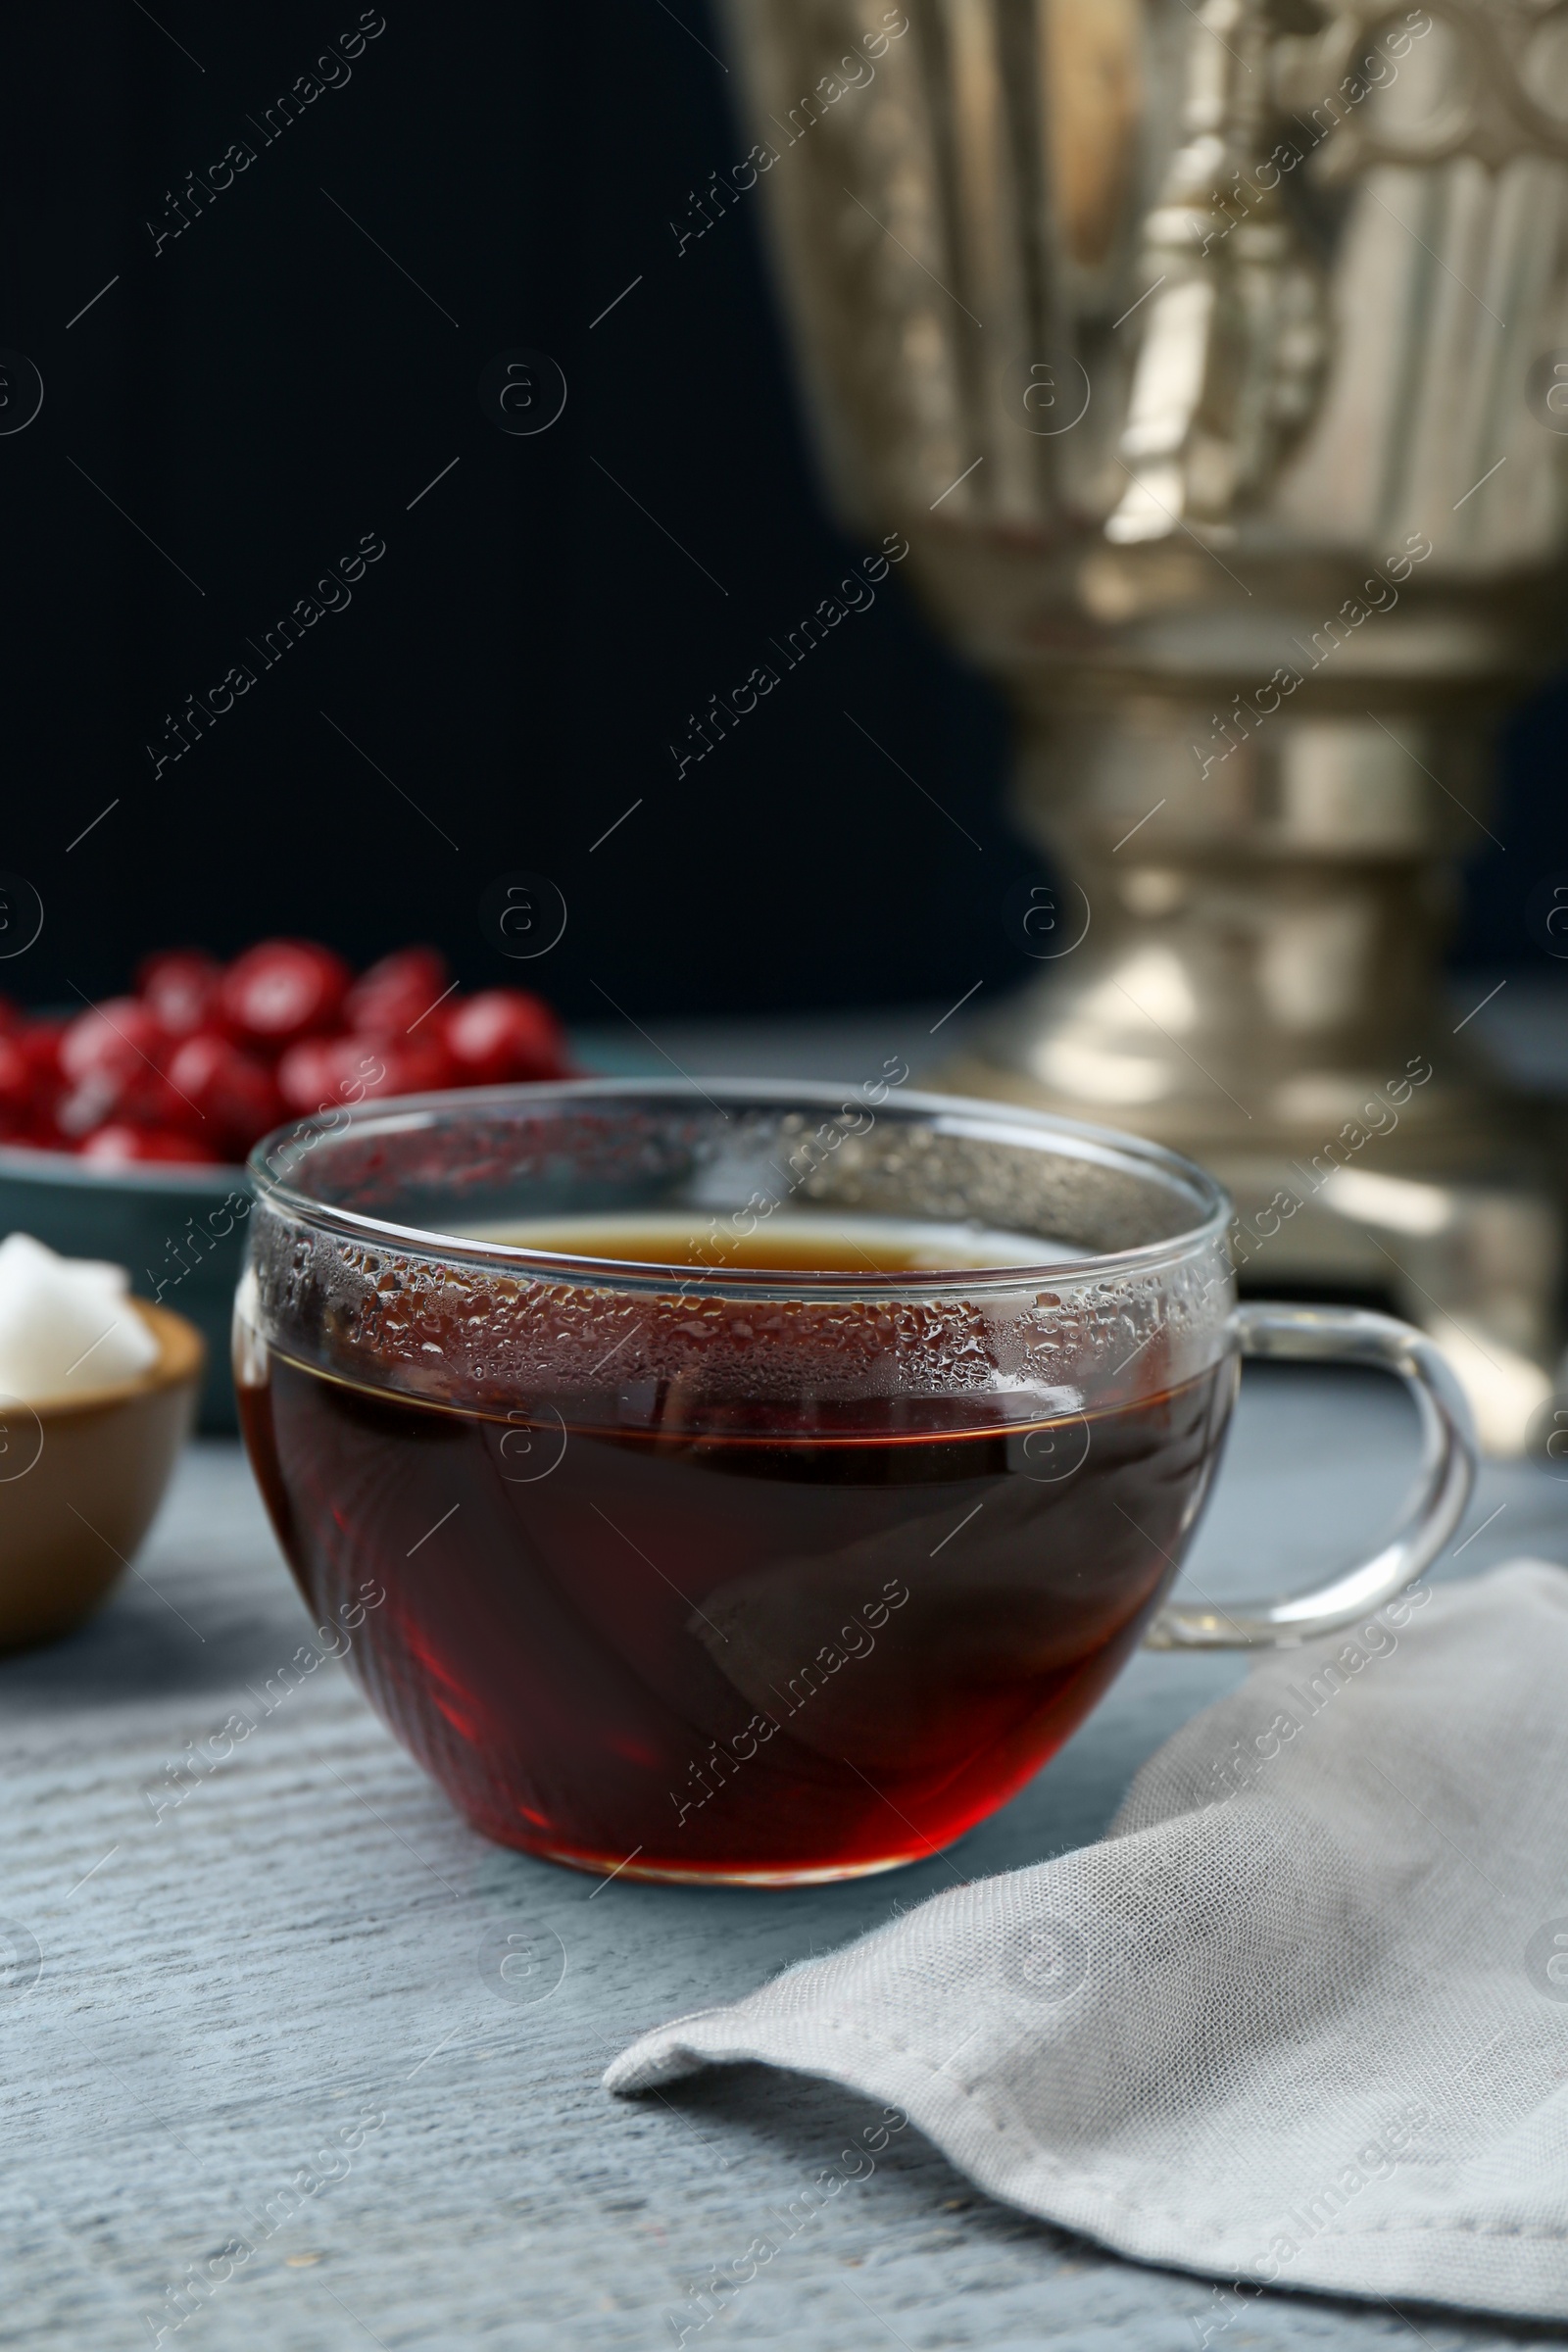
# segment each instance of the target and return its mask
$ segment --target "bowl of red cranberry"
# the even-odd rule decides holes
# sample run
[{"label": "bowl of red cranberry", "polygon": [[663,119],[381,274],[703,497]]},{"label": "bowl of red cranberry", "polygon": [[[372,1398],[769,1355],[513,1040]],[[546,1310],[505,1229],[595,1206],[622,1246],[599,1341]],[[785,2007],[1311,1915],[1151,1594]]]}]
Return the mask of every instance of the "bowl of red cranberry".
[{"label": "bowl of red cranberry", "polygon": [[398,950],[358,975],[328,947],[294,939],[261,942],[225,964],[195,949],[154,954],[139,966],[135,991],[61,1015],[28,1013],[0,1000],[0,1233],[21,1228],[62,1253],[106,1258],[130,1267],[133,1291],[182,1311],[205,1332],[210,1356],[200,1426],[210,1430],[236,1426],[228,1364],[228,1323],[251,1200],[243,1163],[253,1144],[275,1125],[346,1102],[570,1075],[571,1065],[561,1021],[541,998],[508,987],[462,995],[440,954],[424,946]]}]

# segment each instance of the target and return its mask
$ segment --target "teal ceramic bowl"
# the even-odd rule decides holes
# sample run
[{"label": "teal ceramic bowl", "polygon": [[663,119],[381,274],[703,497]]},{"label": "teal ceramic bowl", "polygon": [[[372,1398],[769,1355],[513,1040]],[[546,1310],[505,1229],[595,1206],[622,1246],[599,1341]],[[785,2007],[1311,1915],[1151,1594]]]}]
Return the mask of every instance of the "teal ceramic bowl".
[{"label": "teal ceramic bowl", "polygon": [[243,1167],[170,1164],[127,1168],[97,1167],[69,1154],[0,1146],[0,1237],[21,1229],[63,1255],[108,1259],[128,1268],[132,1293],[173,1310],[198,1326],[208,1346],[198,1426],[206,1433],[233,1432],[238,1426],[229,1364],[229,1326],[251,1203],[248,1180]]}]

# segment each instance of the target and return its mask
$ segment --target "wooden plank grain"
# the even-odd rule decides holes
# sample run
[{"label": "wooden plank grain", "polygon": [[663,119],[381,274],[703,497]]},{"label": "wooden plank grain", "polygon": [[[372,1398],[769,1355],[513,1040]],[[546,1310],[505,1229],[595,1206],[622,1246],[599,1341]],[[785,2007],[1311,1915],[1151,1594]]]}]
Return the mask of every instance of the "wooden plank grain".
[{"label": "wooden plank grain", "polygon": [[[259,1698],[310,1630],[236,1448],[197,1446],[145,1556],[98,1621],[67,1643],[0,1666],[0,1752],[7,1767],[0,1902],[13,1960],[0,1974],[0,2243],[5,2250],[0,2345],[241,2352],[586,2347],[808,2345],[830,2352],[956,2346],[1192,2347],[1216,2315],[1208,2283],[1122,2263],[983,2199],[908,2128],[808,2222],[788,2211],[881,2111],[834,2086],[745,2068],[636,2104],[609,2101],[597,2084],[603,2063],[645,2024],[743,1992],[783,1964],[835,1945],[962,1873],[1008,1867],[1097,1834],[1140,1757],[1238,1669],[1226,1661],[1140,1661],[1052,1771],[954,1856],[888,1879],[781,1894],[596,1883],[481,1841],[380,1729],[338,1665],[327,1662],[269,1710]],[[1249,2306],[1227,2348],[1417,2342],[1395,2313],[1281,2295]],[[1292,1404],[1250,1488],[1242,1462],[1231,1544],[1246,1555],[1302,1428]],[[241,1709],[256,1728],[172,1804],[168,1766]],[[690,2291],[764,2237],[778,2254],[705,2327]],[[1504,1499],[1535,1511],[1538,1537],[1568,1538],[1568,1489],[1547,1498],[1498,1471],[1474,1515]],[[1444,2319],[1443,2346],[1500,2346],[1530,2332]],[[1388,1429],[1354,1405],[1372,1487]],[[523,1973],[501,1976],[495,1937],[522,1937]]]}]

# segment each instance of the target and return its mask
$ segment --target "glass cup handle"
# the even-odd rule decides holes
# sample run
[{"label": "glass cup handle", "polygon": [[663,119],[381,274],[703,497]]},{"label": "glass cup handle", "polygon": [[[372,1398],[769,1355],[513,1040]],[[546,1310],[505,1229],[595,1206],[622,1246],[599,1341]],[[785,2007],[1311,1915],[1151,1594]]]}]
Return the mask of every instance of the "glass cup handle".
[{"label": "glass cup handle", "polygon": [[1232,1326],[1241,1356],[1343,1362],[1388,1370],[1407,1383],[1421,1419],[1422,1454],[1416,1485],[1401,1526],[1381,1550],[1318,1588],[1266,1603],[1244,1606],[1166,1604],[1154,1617],[1145,1644],[1161,1649],[1291,1646],[1346,1627],[1378,1607],[1416,1579],[1442,1550],[1463,1516],[1476,1471],[1476,1444],[1468,1404],[1445,1356],[1430,1339],[1408,1325],[1381,1314],[1342,1307],[1246,1301],[1233,1311]]}]

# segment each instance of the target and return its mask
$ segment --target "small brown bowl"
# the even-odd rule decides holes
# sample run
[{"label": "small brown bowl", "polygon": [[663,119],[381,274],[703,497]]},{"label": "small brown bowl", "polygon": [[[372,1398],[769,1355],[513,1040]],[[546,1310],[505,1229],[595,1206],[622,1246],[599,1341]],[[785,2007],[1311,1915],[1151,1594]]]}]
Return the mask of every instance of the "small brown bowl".
[{"label": "small brown bowl", "polygon": [[0,1652],[13,1650],[60,1637],[77,1626],[104,1599],[136,1549],[159,1507],[180,1448],[191,1429],[205,1359],[204,1339],[191,1323],[168,1309],[134,1298],[131,1303],[159,1343],[159,1358],[143,1374],[78,1398],[51,1398],[28,1404],[8,1398],[0,1408]]}]

